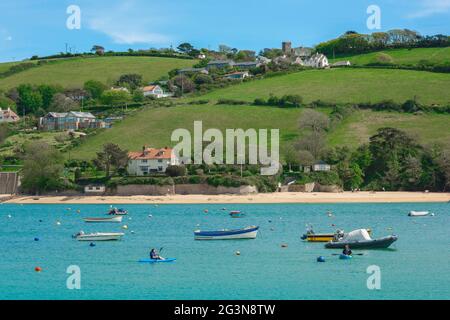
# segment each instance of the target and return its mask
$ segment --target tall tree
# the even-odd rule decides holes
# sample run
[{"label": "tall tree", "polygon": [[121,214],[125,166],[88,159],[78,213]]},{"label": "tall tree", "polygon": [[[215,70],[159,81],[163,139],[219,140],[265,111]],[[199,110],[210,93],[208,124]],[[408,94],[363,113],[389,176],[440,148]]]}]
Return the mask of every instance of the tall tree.
[{"label": "tall tree", "polygon": [[21,188],[26,192],[37,194],[44,192],[56,190],[63,186],[62,180],[63,170],[63,158],[59,151],[52,146],[44,142],[37,141],[24,146],[24,164],[22,172],[22,181]]},{"label": "tall tree", "polygon": [[111,169],[115,169],[116,173],[119,169],[125,168],[127,166],[128,158],[128,153],[126,150],[122,150],[118,145],[112,143],[108,143],[103,146],[103,151],[97,153],[97,157],[94,161],[95,165],[100,169],[106,171],[106,177],[110,177]]}]

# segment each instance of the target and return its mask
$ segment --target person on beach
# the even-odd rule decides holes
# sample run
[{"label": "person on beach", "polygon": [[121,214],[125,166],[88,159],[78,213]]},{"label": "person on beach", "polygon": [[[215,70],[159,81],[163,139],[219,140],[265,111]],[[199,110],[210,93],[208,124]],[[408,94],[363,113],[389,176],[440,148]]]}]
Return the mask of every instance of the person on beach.
[{"label": "person on beach", "polygon": [[151,248],[150,255],[150,259],[159,260],[164,260],[164,258],[159,255],[158,251],[154,248],[152,250]]},{"label": "person on beach", "polygon": [[342,253],[343,255],[350,256],[352,255],[352,252],[348,244],[346,244]]}]

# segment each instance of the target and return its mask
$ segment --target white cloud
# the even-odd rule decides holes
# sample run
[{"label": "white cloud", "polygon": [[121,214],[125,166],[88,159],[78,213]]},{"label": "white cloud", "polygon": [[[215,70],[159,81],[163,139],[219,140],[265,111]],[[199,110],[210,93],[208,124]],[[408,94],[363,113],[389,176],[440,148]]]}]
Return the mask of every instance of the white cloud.
[{"label": "white cloud", "polygon": [[421,0],[420,3],[420,9],[408,15],[409,18],[419,18],[431,16],[436,14],[440,14],[449,12],[450,10],[450,0]]},{"label": "white cloud", "polygon": [[4,39],[7,41],[12,41],[13,40],[12,36],[9,36]]},{"label": "white cloud", "polygon": [[124,1],[118,6],[107,9],[109,10],[99,10],[93,14],[88,19],[88,27],[93,30],[108,35],[116,44],[156,44],[160,45],[170,43],[170,38],[166,35],[153,31],[165,20],[156,11],[146,12],[145,7],[139,5],[134,1]]}]

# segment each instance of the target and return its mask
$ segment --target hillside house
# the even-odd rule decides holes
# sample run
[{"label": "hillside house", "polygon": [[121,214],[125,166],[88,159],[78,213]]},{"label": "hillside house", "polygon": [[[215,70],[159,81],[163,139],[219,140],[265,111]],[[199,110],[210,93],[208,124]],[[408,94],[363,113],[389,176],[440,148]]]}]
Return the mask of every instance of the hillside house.
[{"label": "hillside house", "polygon": [[8,109],[4,109],[0,108],[0,123],[7,123],[16,122],[20,120],[19,116],[13,111],[9,108]]},{"label": "hillside house", "polygon": [[164,93],[163,89],[160,86],[156,85],[149,85],[142,88],[143,94],[146,97],[162,98],[170,96],[169,94]]},{"label": "hillside house", "polygon": [[248,70],[259,67],[260,65],[261,64],[257,61],[247,61],[243,62],[234,62],[233,67],[240,69],[247,70]]},{"label": "hillside house", "polygon": [[39,129],[49,131],[56,130],[76,130],[94,128],[105,128],[106,126],[104,121],[98,120],[95,116],[88,112],[76,112],[72,111],[67,113],[61,113],[51,112],[44,116],[40,118],[39,123]]},{"label": "hillside house", "polygon": [[330,171],[332,166],[323,161],[317,161],[312,167],[313,171],[316,172]]},{"label": "hillside house", "polygon": [[151,173],[164,173],[169,165],[177,165],[180,163],[178,158],[174,154],[172,149],[167,147],[162,149],[154,148],[149,148],[144,145],[142,151],[128,153],[128,162],[127,171],[129,175],[139,176],[143,176],[147,175]]},{"label": "hillside house", "polygon": [[176,73],[181,74],[198,73],[209,75],[209,71],[205,68],[183,68],[185,69],[181,69]]},{"label": "hillside house", "polygon": [[234,80],[242,80],[250,76],[248,71],[245,71],[241,72],[234,72],[224,75],[224,78]]},{"label": "hillside house", "polygon": [[317,53],[313,55],[308,59],[304,61],[304,65],[309,67],[318,68],[325,68],[329,67],[329,62],[326,56],[322,54]]},{"label": "hillside house", "polygon": [[234,66],[234,62],[230,60],[213,60],[208,63],[206,68],[209,70],[212,68],[223,69],[221,68],[232,67]]}]

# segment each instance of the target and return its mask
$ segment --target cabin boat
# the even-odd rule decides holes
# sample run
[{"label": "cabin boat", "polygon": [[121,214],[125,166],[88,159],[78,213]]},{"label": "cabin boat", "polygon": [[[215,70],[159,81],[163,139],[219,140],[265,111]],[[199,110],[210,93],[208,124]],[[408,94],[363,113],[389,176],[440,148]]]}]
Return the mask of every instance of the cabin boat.
[{"label": "cabin boat", "polygon": [[87,217],[89,218],[84,218],[83,220],[88,223],[118,223],[122,222],[123,217],[121,216],[112,216],[114,217],[100,218],[93,218]]},{"label": "cabin boat", "polygon": [[194,231],[194,240],[219,240],[242,239],[255,239],[257,235],[259,228],[258,226],[248,226],[248,227],[240,229],[228,230],[230,229],[225,229],[214,231],[204,231],[198,230]]},{"label": "cabin boat", "polygon": [[92,233],[86,234],[82,232],[77,233],[79,234],[74,235],[74,238],[79,241],[109,241],[120,240],[124,234],[125,233]]},{"label": "cabin boat", "polygon": [[333,240],[325,244],[325,248],[332,249],[341,249],[348,245],[352,249],[376,249],[387,248],[393,243],[399,239],[396,235],[392,235],[376,239],[372,239],[366,229],[358,229],[345,234],[337,239],[333,239]]}]

